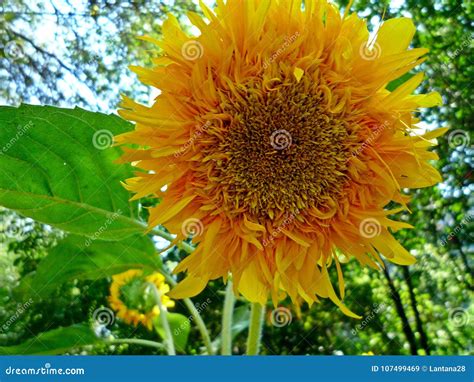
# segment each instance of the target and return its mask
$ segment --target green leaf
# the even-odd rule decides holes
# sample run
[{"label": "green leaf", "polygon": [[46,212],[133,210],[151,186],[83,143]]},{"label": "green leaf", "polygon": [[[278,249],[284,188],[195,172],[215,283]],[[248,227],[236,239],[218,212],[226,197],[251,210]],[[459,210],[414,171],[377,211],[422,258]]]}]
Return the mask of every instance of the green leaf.
[{"label": "green leaf", "polygon": [[412,73],[405,73],[405,74],[398,78],[390,82],[386,87],[387,90],[392,91],[393,91],[401,85],[407,81],[415,75]]},{"label": "green leaf", "polygon": [[77,324],[72,326],[56,329],[42,333],[18,345],[10,346],[0,347],[0,355],[50,355],[61,354],[71,349],[87,345],[91,345],[102,342],[95,334],[90,326],[86,324]]},{"label": "green leaf", "polygon": [[20,285],[20,293],[24,294],[33,291],[35,296],[44,298],[67,281],[76,279],[87,280],[95,280],[132,269],[160,270],[162,266],[160,258],[156,256],[152,240],[148,236],[135,235],[122,241],[108,242],[98,240],[92,241],[88,238],[74,235],[70,235],[55,246],[50,252],[40,263],[34,276],[30,279],[26,278],[25,284]]},{"label": "green leaf", "polygon": [[[232,322],[231,333],[232,341],[241,333],[247,329],[249,325],[250,315],[249,304],[244,304],[236,308],[234,308]],[[213,349],[220,349],[221,345],[221,335],[219,334],[213,342]]]},{"label": "green leaf", "polygon": [[[177,351],[181,352],[185,352],[185,350],[190,330],[191,324],[190,320],[186,316],[177,313],[167,312],[167,316],[170,327],[172,334],[175,347]],[[166,335],[162,325],[161,318],[159,316],[154,319],[154,325],[155,329],[160,336],[164,339]]]},{"label": "green leaf", "polygon": [[75,234],[98,237],[104,240],[119,240],[145,230],[144,225],[137,221],[137,204],[129,202],[129,194],[119,182],[133,176],[131,166],[114,163],[122,152],[116,147],[110,147],[113,136],[130,130],[133,126],[117,116],[90,112],[80,109],[64,109],[46,106],[23,105],[18,108],[10,107],[0,107],[0,205],[7,207],[36,220]]},{"label": "green leaf", "polygon": [[232,326],[231,330],[232,340],[239,334],[248,328],[249,324],[250,314],[249,306],[245,304],[234,309],[233,316]]}]

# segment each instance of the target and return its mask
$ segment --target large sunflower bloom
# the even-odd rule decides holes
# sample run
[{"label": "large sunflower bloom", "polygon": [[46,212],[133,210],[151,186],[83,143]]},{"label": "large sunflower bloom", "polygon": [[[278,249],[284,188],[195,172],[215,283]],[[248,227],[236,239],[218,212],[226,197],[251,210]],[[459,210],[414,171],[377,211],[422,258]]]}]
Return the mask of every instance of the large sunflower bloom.
[{"label": "large sunflower bloom", "polygon": [[[123,159],[144,170],[125,184],[138,198],[150,195],[162,198],[162,202],[150,211],[149,226],[162,224],[183,239],[188,231],[186,224],[191,222],[197,249],[180,263],[175,272],[187,271],[187,276],[170,294],[177,298],[199,294],[210,280],[232,275],[235,289],[250,301],[264,304],[270,296],[275,304],[289,294],[294,303],[318,301],[318,297],[329,298],[347,314],[354,315],[343,305],[344,289],[341,263],[353,257],[361,264],[377,268],[383,265],[381,256],[396,264],[408,265],[416,261],[394,238],[391,232],[411,225],[389,219],[389,215],[407,208],[408,197],[401,190],[431,186],[441,180],[439,173],[428,162],[438,157],[427,150],[444,129],[420,136],[416,134],[415,109],[441,104],[438,93],[411,95],[422,80],[422,74],[415,75],[393,91],[386,90],[387,85],[422,62],[427,49],[408,49],[416,27],[409,18],[386,20],[378,31],[375,41],[370,40],[366,22],[347,12],[342,16],[337,8],[323,0],[294,1],[218,0],[215,13],[202,4],[205,20],[191,12],[189,19],[202,33],[197,37],[190,37],[182,31],[175,17],[171,16],[163,23],[163,40],[148,39],[162,49],[153,69],[132,67],[143,82],[162,91],[150,108],[124,98],[120,115],[137,124],[134,131],[118,137],[117,142],[138,145],[141,149],[126,149]],[[339,294],[334,291],[327,271],[333,262],[338,274]],[[386,209],[396,203],[399,209]]]},{"label": "large sunflower bloom", "polygon": [[130,270],[113,276],[110,288],[109,303],[112,308],[117,312],[117,317],[121,318],[126,324],[132,324],[136,326],[140,323],[145,326],[151,331],[154,319],[160,315],[160,311],[157,305],[152,292],[150,290],[149,285],[154,284],[161,294],[161,302],[164,307],[174,307],[175,303],[166,295],[170,290],[169,285],[165,283],[165,279],[163,275],[159,273],[155,273],[145,276],[142,270]]}]

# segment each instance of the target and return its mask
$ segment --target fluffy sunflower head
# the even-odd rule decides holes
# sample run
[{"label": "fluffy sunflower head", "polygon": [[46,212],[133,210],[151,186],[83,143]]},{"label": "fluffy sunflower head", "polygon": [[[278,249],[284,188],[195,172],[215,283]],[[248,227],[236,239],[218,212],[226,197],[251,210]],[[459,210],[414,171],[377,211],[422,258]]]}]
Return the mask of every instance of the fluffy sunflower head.
[{"label": "fluffy sunflower head", "polygon": [[147,327],[150,331],[152,329],[153,319],[159,315],[160,311],[157,305],[153,294],[150,288],[150,283],[155,285],[160,292],[162,305],[166,307],[174,307],[175,303],[166,295],[170,290],[169,286],[165,282],[164,276],[159,273],[155,273],[145,276],[141,270],[129,270],[125,272],[114,276],[110,288],[109,305],[117,312],[117,316],[123,320],[128,324],[132,324],[136,326],[140,323]]},{"label": "fluffy sunflower head", "polygon": [[[123,158],[143,170],[125,184],[138,198],[149,195],[162,198],[162,202],[150,211],[149,226],[163,224],[181,239],[191,232],[198,248],[180,263],[176,272],[187,271],[187,277],[170,293],[176,298],[195,295],[211,280],[232,274],[235,289],[251,301],[264,304],[270,296],[275,304],[288,294],[295,303],[318,301],[318,297],[329,298],[347,314],[354,315],[343,305],[344,289],[341,263],[354,257],[360,264],[376,268],[382,265],[382,257],[402,266],[416,261],[392,236],[392,232],[411,225],[393,220],[388,216],[407,208],[408,198],[402,190],[431,186],[441,180],[439,173],[428,162],[438,157],[428,150],[443,129],[421,135],[417,134],[415,111],[421,107],[429,107],[442,103],[438,93],[412,95],[422,80],[423,74],[415,75],[391,92],[386,86],[422,62],[427,49],[407,49],[416,30],[410,18],[386,20],[371,39],[366,22],[346,10],[344,14],[324,0],[293,1],[247,0],[218,1],[215,12],[202,5],[205,20],[192,12],[188,18],[201,32],[198,37],[189,37],[180,27],[175,17],[171,16],[163,23],[163,40],[148,39],[161,49],[152,69],[132,67],[143,82],[161,91],[150,108],[124,98],[120,115],[136,123],[134,131],[117,137],[118,143],[134,144],[136,149],[127,149]],[[339,293],[332,286],[328,271],[332,264],[337,269]]]}]

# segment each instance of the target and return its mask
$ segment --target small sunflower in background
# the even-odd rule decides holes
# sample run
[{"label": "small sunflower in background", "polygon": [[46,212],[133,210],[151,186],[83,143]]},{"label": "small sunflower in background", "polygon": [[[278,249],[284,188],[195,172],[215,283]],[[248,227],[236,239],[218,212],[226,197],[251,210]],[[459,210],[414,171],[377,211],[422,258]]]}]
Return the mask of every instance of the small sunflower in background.
[{"label": "small sunflower in background", "polygon": [[[119,115],[136,123],[135,130],[117,137],[118,144],[127,144],[123,160],[143,170],[125,183],[136,199],[150,195],[163,200],[150,210],[149,227],[163,225],[183,239],[191,233],[197,248],[176,267],[175,272],[187,272],[187,277],[169,294],[174,298],[190,297],[201,292],[210,280],[232,276],[234,290],[250,301],[264,305],[270,297],[275,306],[288,295],[297,306],[305,300],[309,305],[328,297],[347,315],[358,317],[344,305],[343,264],[353,258],[362,265],[378,269],[384,266],[382,258],[399,265],[412,265],[416,260],[391,234],[411,225],[388,217],[400,211],[408,211],[406,190],[431,186],[441,181],[441,176],[431,163],[438,156],[429,150],[446,128],[419,134],[415,112],[420,108],[441,105],[439,93],[413,94],[424,78],[421,72],[395,87],[392,83],[425,60],[427,49],[409,47],[416,29],[409,17],[385,20],[374,36],[370,37],[366,22],[347,9],[343,12],[325,0],[292,1],[264,0],[218,0],[215,12],[201,4],[205,18],[191,12],[188,19],[201,31],[198,37],[187,36],[173,15],[163,23],[163,40],[146,39],[159,46],[161,56],[154,59],[154,68],[132,67],[142,82],[161,90],[152,107],[146,107],[125,97]],[[338,275],[338,294],[330,281],[330,269]]]},{"label": "small sunflower in background", "polygon": [[165,283],[165,279],[163,275],[159,273],[155,273],[148,275],[144,275],[142,270],[130,270],[113,276],[110,291],[109,301],[111,308],[115,310],[118,317],[128,324],[132,324],[136,326],[140,323],[151,330],[153,325],[153,319],[160,315],[160,311],[157,305],[153,291],[151,289],[150,284],[154,284],[159,291],[161,296],[161,302],[164,307],[170,308],[175,306],[175,302],[170,299],[166,294],[170,291],[169,285]]}]

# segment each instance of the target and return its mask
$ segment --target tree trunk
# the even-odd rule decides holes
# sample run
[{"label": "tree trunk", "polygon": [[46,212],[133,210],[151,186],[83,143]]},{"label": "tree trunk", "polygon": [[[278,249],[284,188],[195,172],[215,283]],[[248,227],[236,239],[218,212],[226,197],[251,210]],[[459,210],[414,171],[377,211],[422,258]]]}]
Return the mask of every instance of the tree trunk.
[{"label": "tree trunk", "polygon": [[416,340],[414,333],[409,323],[400,295],[394,285],[387,268],[386,264],[384,264],[383,271],[384,274],[391,292],[390,294],[392,299],[394,303],[398,314],[402,322],[402,329],[410,346],[410,350],[412,355],[418,355]]},{"label": "tree trunk", "polygon": [[430,355],[430,350],[427,336],[425,331],[423,327],[423,323],[418,309],[417,304],[416,296],[414,292],[410,274],[408,267],[402,267],[404,278],[407,284],[409,291],[411,306],[415,316],[417,330],[420,335],[420,342],[422,347],[425,351],[426,355]]}]

